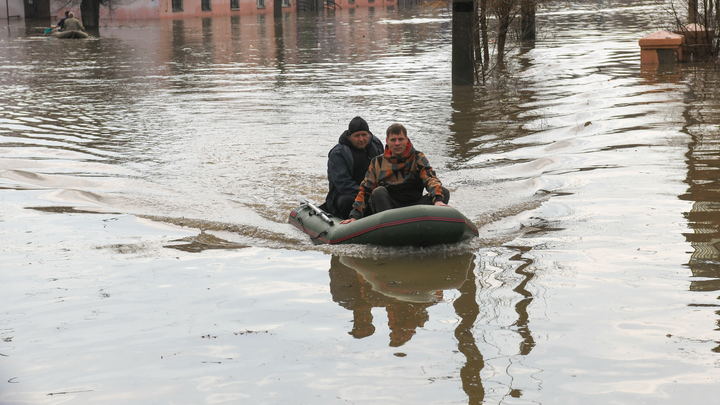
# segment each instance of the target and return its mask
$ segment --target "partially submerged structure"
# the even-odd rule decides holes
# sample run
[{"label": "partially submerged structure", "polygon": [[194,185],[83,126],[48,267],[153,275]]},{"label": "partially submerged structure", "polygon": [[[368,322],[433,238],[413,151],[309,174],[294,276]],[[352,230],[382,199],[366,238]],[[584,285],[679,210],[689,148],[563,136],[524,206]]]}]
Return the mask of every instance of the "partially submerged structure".
[{"label": "partially submerged structure", "polygon": [[672,63],[697,60],[707,60],[713,57],[713,50],[714,32],[711,30],[707,30],[704,26],[694,23],[690,23],[672,32],[662,31],[655,32],[640,39],[639,43],[641,50],[641,64],[647,65]]}]

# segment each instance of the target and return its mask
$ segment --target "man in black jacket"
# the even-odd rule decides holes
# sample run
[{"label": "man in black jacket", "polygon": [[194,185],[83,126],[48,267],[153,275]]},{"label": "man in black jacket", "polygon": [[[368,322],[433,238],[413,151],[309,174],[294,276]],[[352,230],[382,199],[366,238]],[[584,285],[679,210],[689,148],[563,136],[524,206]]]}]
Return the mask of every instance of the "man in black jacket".
[{"label": "man in black jacket", "polygon": [[366,121],[360,117],[355,117],[350,122],[348,128],[340,137],[336,146],[331,149],[328,155],[328,171],[329,190],[323,207],[332,214],[343,219],[347,219],[359,190],[359,185],[365,177],[370,162],[372,158],[383,153],[383,143],[372,134]]},{"label": "man in black jacket", "polygon": [[64,31],[65,29],[64,22],[68,19],[69,11],[65,11],[65,17],[60,20],[57,25],[58,29],[58,31]]}]

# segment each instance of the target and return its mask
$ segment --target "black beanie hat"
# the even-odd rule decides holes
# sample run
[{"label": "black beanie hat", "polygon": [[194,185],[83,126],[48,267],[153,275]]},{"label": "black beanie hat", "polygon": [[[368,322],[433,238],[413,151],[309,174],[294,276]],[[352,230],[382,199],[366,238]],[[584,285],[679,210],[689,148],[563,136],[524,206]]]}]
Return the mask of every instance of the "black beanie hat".
[{"label": "black beanie hat", "polygon": [[362,118],[358,116],[357,116],[351,120],[348,127],[348,133],[351,135],[356,132],[361,131],[365,131],[369,132],[369,127],[366,121]]}]

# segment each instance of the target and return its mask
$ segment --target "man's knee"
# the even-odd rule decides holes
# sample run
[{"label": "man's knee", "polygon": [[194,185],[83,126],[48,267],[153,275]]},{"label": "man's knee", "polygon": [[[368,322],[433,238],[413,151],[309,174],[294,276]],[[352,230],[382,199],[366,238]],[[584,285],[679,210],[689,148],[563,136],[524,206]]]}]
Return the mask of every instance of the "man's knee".
[{"label": "man's knee", "polygon": [[382,186],[378,186],[372,192],[370,197],[379,198],[389,197],[389,193],[386,187]]},{"label": "man's knee", "polygon": [[387,189],[383,186],[378,186],[372,191],[369,202],[370,207],[374,213],[378,213],[386,210],[394,208],[390,195]]}]

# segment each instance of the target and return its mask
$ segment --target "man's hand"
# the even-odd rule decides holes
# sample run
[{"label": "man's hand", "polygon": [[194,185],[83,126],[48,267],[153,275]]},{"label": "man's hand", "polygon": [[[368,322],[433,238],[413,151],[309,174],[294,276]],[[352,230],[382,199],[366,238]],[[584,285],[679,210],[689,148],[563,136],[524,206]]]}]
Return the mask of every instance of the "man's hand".
[{"label": "man's hand", "polygon": [[344,220],[339,223],[341,224],[347,224],[355,221],[357,219],[353,218],[349,218],[349,219]]},{"label": "man's hand", "polygon": [[450,205],[446,204],[442,201],[437,201],[433,204],[436,206],[443,206],[450,207]]}]

